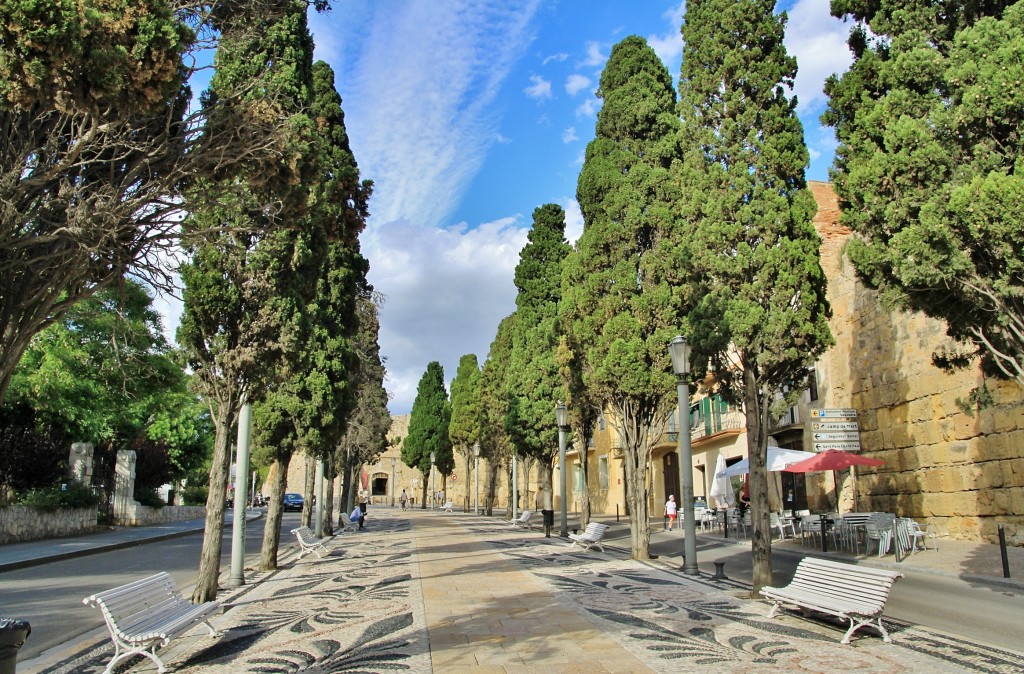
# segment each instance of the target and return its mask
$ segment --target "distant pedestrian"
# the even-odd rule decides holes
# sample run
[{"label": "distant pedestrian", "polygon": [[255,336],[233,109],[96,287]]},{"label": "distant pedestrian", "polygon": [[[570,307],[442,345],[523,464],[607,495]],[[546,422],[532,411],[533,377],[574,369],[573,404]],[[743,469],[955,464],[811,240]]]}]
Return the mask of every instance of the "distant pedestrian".
[{"label": "distant pedestrian", "polygon": [[400,496],[400,502],[402,510],[406,510],[408,497],[404,488]]},{"label": "distant pedestrian", "polygon": [[673,529],[674,523],[676,519],[677,511],[677,503],[675,502],[674,495],[669,495],[668,500],[665,504],[665,515],[667,518],[667,529],[671,532]]}]

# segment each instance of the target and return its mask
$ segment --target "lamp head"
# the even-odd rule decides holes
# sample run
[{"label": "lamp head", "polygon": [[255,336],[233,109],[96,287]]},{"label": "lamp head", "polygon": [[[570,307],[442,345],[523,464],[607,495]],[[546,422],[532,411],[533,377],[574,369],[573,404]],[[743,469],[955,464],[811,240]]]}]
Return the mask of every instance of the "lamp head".
[{"label": "lamp head", "polygon": [[669,343],[669,349],[674,373],[680,377],[688,375],[690,370],[690,361],[691,347],[682,335],[678,335]]},{"label": "lamp head", "polygon": [[563,402],[559,400],[556,405],[556,416],[559,429],[564,429],[569,425],[567,408]]}]

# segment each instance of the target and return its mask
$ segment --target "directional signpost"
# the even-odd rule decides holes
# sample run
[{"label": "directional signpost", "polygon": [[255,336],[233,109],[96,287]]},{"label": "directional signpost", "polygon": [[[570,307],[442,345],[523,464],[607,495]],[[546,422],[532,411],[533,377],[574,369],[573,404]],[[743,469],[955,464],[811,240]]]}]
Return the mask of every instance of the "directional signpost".
[{"label": "directional signpost", "polygon": [[811,418],[811,436],[813,451],[819,452],[831,449],[845,451],[860,451],[859,423],[857,419],[857,410],[850,408],[824,408],[810,410]]}]

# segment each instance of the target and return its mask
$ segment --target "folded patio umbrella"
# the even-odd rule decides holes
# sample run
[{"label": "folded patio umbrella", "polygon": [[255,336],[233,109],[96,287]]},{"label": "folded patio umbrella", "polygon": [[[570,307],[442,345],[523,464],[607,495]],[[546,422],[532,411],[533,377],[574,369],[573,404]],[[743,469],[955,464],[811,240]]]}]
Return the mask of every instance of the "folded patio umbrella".
[{"label": "folded patio umbrella", "polygon": [[838,450],[826,450],[797,463],[790,465],[783,469],[788,472],[811,472],[843,470],[855,465],[876,466],[881,466],[886,463],[882,460],[862,456],[853,452]]},{"label": "folded patio umbrella", "polygon": [[727,507],[732,505],[735,501],[735,493],[732,487],[730,478],[725,476],[719,477],[718,474],[726,469],[725,457],[719,453],[716,465],[715,473],[715,477],[710,488],[709,494],[715,501],[719,507]]},{"label": "folded patio umbrella", "polygon": [[[767,457],[767,470],[771,472],[785,470],[787,466],[814,457],[816,453],[773,446],[769,446]],[[728,477],[741,475],[749,472],[749,459],[746,458],[720,472],[716,472],[716,477]]]}]

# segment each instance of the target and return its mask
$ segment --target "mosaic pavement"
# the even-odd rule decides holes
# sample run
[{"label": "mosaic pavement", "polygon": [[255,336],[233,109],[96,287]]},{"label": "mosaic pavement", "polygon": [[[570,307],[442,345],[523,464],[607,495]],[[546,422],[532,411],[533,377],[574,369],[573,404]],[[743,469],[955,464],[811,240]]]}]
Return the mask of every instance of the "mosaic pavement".
[{"label": "mosaic pavement", "polygon": [[[740,598],[749,588],[735,582],[686,577],[660,565],[627,560],[623,550],[610,549],[605,553],[570,550],[562,540],[511,528],[494,519],[448,515],[446,525],[486,543],[536,579],[555,600],[586,617],[609,638],[657,673],[701,668],[718,673],[839,672],[975,672],[998,673],[1024,672],[1024,655],[981,646],[896,621],[885,620],[895,643],[885,644],[870,627],[859,631],[850,647],[838,643],[845,629],[826,619],[806,619],[792,613],[767,621],[767,604]],[[378,510],[367,531],[334,538],[324,559],[308,556],[223,597],[233,608],[211,620],[224,634],[210,640],[199,628],[161,652],[169,671],[214,673],[369,672],[432,672],[430,649],[413,527],[419,517],[440,517],[426,512],[408,519]],[[102,672],[113,651],[109,645],[95,645],[40,673],[58,674]],[[154,671],[148,660],[138,659],[117,671]],[[526,669],[552,671],[538,661]]]}]

